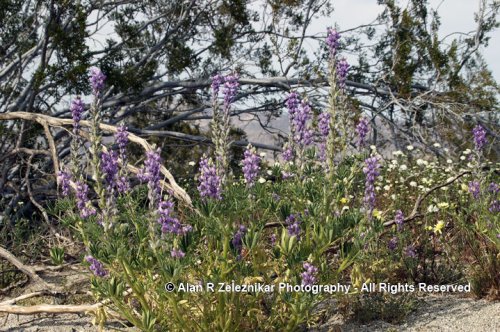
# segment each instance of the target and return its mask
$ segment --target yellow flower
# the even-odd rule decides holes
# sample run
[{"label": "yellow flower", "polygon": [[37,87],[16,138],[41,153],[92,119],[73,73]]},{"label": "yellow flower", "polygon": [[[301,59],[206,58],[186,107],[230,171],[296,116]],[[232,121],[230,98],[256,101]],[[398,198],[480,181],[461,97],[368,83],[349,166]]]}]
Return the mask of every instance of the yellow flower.
[{"label": "yellow flower", "polygon": [[445,202],[440,202],[442,203],[438,203],[437,206],[441,209],[445,209],[449,207],[449,204]]},{"label": "yellow flower", "polygon": [[435,234],[442,234],[442,231],[445,225],[444,221],[443,220],[439,220],[435,226],[434,226],[433,230]]},{"label": "yellow flower", "polygon": [[346,198],[345,197],[341,198],[340,202],[343,204],[345,204],[349,202],[350,201]]},{"label": "yellow flower", "polygon": [[377,219],[381,221],[383,221],[383,217],[382,212],[376,209],[373,212],[373,216]]}]

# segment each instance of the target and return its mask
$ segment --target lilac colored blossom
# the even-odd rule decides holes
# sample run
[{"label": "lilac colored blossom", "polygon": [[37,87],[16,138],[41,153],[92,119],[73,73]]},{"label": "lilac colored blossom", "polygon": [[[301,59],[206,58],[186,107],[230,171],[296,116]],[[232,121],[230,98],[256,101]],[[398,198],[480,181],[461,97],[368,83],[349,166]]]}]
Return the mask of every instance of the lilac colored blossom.
[{"label": "lilac colored blossom", "polygon": [[200,194],[203,199],[210,198],[220,200],[222,199],[221,178],[217,175],[217,171],[211,160],[206,157],[203,157],[200,162],[200,168],[199,185],[197,188]]},{"label": "lilac colored blossom", "polygon": [[104,87],[104,83],[106,79],[106,75],[98,68],[97,67],[93,67],[90,71],[90,82],[94,95],[98,95],[102,90]]},{"label": "lilac colored blossom", "polygon": [[277,238],[276,234],[273,233],[270,238],[270,243],[272,247],[274,247],[276,243]]},{"label": "lilac colored blossom", "polygon": [[326,138],[329,134],[330,130],[330,114],[326,112],[323,112],[319,114],[318,119],[318,126],[319,132],[322,138]]},{"label": "lilac colored blossom", "polygon": [[302,101],[298,111],[294,114],[292,122],[293,130],[292,130],[294,142],[298,144],[304,146],[309,146],[312,142],[313,134],[312,130],[307,127],[308,122],[311,117],[311,108],[308,102]]},{"label": "lilac colored blossom", "polygon": [[345,89],[345,84],[348,72],[350,68],[350,66],[345,58],[342,58],[337,64],[337,69],[336,67],[337,72],[337,76],[338,84],[340,89]]},{"label": "lilac colored blossom", "polygon": [[318,268],[307,262],[303,262],[303,267],[305,271],[300,274],[302,280],[301,283],[304,286],[310,286],[316,283],[317,279],[316,277],[318,272]]},{"label": "lilac colored blossom", "polygon": [[295,116],[299,109],[300,100],[298,94],[295,92],[291,92],[288,96],[288,97],[286,101],[287,110],[288,108],[289,118],[290,122],[292,122]]},{"label": "lilac colored blossom", "polygon": [[159,199],[160,191],[161,191],[160,184],[160,176],[161,162],[162,162],[160,154],[161,150],[159,148],[156,150],[151,150],[146,152],[146,159],[144,163],[144,167],[139,170],[138,177],[141,182],[148,182],[148,197],[149,197],[151,206],[155,206]]},{"label": "lilac colored blossom", "polygon": [[175,248],[171,250],[171,257],[176,258],[181,258],[185,257],[185,253],[180,249],[177,249]]},{"label": "lilac colored blossom", "polygon": [[224,76],[217,74],[212,77],[212,81],[211,85],[212,95],[214,99],[216,99],[219,93],[220,87],[223,83],[224,85]]},{"label": "lilac colored blossom", "polygon": [[188,232],[193,228],[189,225],[183,225],[178,219],[173,216],[174,208],[174,203],[169,199],[167,200],[163,200],[159,202],[158,207],[158,223],[161,224],[161,229],[162,233],[169,233],[181,236],[185,235]]},{"label": "lilac colored blossom", "polygon": [[375,156],[365,159],[365,167],[362,169],[366,177],[365,184],[365,194],[364,201],[368,208],[369,212],[369,219],[371,219],[376,200],[375,197],[375,188],[374,184],[376,178],[379,174],[378,168],[380,167],[378,157]]},{"label": "lilac colored blossom", "polygon": [[477,181],[470,181],[468,185],[469,194],[470,192],[476,200],[480,195],[480,183]]},{"label": "lilac colored blossom", "polygon": [[493,213],[499,213],[500,211],[500,200],[493,200],[491,204],[490,203],[489,211]]},{"label": "lilac colored blossom", "polygon": [[57,178],[60,184],[62,191],[63,196],[68,196],[70,191],[70,181],[72,177],[71,173],[68,171],[59,171],[57,174]]},{"label": "lilac colored blossom", "polygon": [[118,192],[121,193],[125,193],[129,191],[130,189],[130,184],[126,176],[121,176],[119,177],[118,178],[116,184]]},{"label": "lilac colored blossom", "polygon": [[87,184],[79,180],[76,184],[76,188],[77,208],[78,208],[80,212],[80,216],[85,219],[92,215],[96,215],[96,210],[92,206],[87,196],[88,196],[88,189],[89,189]]},{"label": "lilac colored blossom", "polygon": [[394,251],[397,247],[398,242],[398,238],[395,236],[391,238],[388,243],[388,249],[392,251]]},{"label": "lilac colored blossom", "polygon": [[242,248],[243,242],[242,240],[245,235],[247,231],[247,229],[244,225],[240,225],[238,229],[233,236],[233,238],[231,241],[232,244],[235,249],[238,253],[240,252]]},{"label": "lilac colored blossom", "polygon": [[417,256],[415,248],[413,245],[410,245],[405,248],[404,253],[407,257],[414,258],[418,257]]},{"label": "lilac colored blossom", "polygon": [[477,126],[473,128],[473,132],[475,147],[478,151],[482,149],[483,147],[487,142],[486,136],[486,132],[482,126],[481,125],[477,125]]},{"label": "lilac colored blossom", "polygon": [[287,161],[288,162],[293,160],[294,156],[293,151],[291,147],[292,146],[288,146],[283,150],[282,154],[283,160]]},{"label": "lilac colored blossom", "polygon": [[404,222],[404,216],[402,211],[401,210],[397,210],[395,215],[395,219],[394,220],[397,226],[397,229],[398,231],[402,231]]},{"label": "lilac colored blossom", "polygon": [[287,229],[289,236],[295,236],[298,238],[300,237],[301,229],[300,225],[300,221],[296,215],[292,214],[287,217],[285,221],[287,225]]},{"label": "lilac colored blossom", "polygon": [[248,187],[253,187],[254,183],[260,169],[259,165],[261,161],[260,156],[256,153],[254,148],[249,145],[244,153],[243,168],[242,168],[244,176],[246,182]]},{"label": "lilac colored blossom", "polygon": [[225,77],[224,90],[223,88],[224,100],[224,105],[226,109],[229,109],[229,105],[233,102],[236,95],[239,87],[239,83],[238,80],[239,78],[237,74],[233,75],[228,75]]},{"label": "lilac colored blossom", "polygon": [[107,271],[104,268],[101,262],[100,262],[96,259],[90,255],[85,257],[86,261],[91,264],[89,268],[93,272],[95,276],[102,277],[106,276],[107,275]]},{"label": "lilac colored blossom", "polygon": [[100,163],[102,174],[103,172],[105,182],[108,190],[111,190],[117,186],[118,162],[118,157],[114,151],[110,151],[109,153],[103,152],[101,155],[101,163]]},{"label": "lilac colored blossom", "polygon": [[496,194],[500,192],[500,186],[497,184],[493,182],[489,184],[488,189],[489,192],[495,195]]},{"label": "lilac colored blossom", "polygon": [[124,125],[120,125],[117,129],[117,131],[114,137],[119,149],[121,159],[124,160],[126,159],[126,147],[128,143],[128,138],[129,134],[127,131],[128,128]]},{"label": "lilac colored blossom", "polygon": [[362,148],[365,144],[365,140],[367,135],[369,131],[369,123],[367,118],[363,117],[361,117],[356,127],[356,132],[358,136],[358,148]]},{"label": "lilac colored blossom", "polygon": [[327,30],[327,34],[326,43],[328,47],[330,56],[330,58],[335,58],[338,49],[340,44],[340,34],[335,30],[337,29],[328,28]]},{"label": "lilac colored blossom", "polygon": [[71,110],[73,122],[73,133],[74,131],[75,135],[80,127],[79,123],[80,123],[84,110],[85,107],[80,97],[77,97],[72,101],[71,106]]},{"label": "lilac colored blossom", "polygon": [[285,180],[293,177],[294,175],[293,173],[287,172],[282,172],[282,179]]}]

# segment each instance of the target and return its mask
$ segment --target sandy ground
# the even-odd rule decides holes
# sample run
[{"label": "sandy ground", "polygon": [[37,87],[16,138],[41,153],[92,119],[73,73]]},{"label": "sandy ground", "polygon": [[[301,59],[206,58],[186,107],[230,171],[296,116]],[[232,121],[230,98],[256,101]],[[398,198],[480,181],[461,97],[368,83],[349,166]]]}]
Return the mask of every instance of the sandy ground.
[{"label": "sandy ground", "polygon": [[405,321],[399,325],[395,325],[382,321],[374,321],[364,325],[357,322],[344,322],[340,315],[335,315],[330,318],[327,323],[319,328],[310,330],[315,332],[344,331],[354,332],[397,331],[406,331],[425,332],[429,331],[478,332],[500,332],[500,302],[492,302],[484,300],[476,300],[448,294],[446,295],[431,295],[421,298],[420,304],[414,312],[410,313]]},{"label": "sandy ground", "polygon": [[[405,322],[399,325],[395,325],[380,321],[374,321],[365,325],[354,322],[344,322],[340,315],[334,315],[321,327],[309,330],[313,332],[348,331],[370,332],[375,331],[408,331],[425,332],[429,331],[478,332],[500,332],[500,302],[491,302],[484,300],[477,300],[450,295],[443,296],[428,296],[422,299],[421,303],[415,312],[411,313]],[[0,316],[0,331],[26,331],[30,332],[55,331],[59,332],[76,331],[88,332],[99,331],[98,327],[92,326],[92,317],[79,315],[64,314],[55,316],[51,315],[23,316],[9,315]],[[105,331],[133,331],[133,329],[127,328],[118,322],[112,321],[105,326]]]}]

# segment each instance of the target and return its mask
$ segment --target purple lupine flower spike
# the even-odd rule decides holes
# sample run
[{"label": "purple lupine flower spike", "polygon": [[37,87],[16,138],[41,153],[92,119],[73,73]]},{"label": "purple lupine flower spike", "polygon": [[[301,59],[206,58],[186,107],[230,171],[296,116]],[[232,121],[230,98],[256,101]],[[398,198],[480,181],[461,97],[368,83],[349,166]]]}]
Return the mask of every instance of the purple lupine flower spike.
[{"label": "purple lupine flower spike", "polygon": [[243,242],[243,238],[245,235],[247,231],[247,229],[244,225],[240,225],[238,229],[233,236],[233,238],[231,242],[233,246],[238,253],[240,253],[242,248]]},{"label": "purple lupine flower spike", "polygon": [[312,143],[313,132],[307,126],[308,121],[311,117],[311,107],[307,102],[303,101],[298,109],[294,111],[292,122],[292,130],[293,138],[294,142],[302,146],[306,146]]},{"label": "purple lupine flower spike", "polygon": [[331,58],[335,58],[338,49],[340,44],[340,35],[335,29],[329,28],[327,30],[327,34],[326,43],[328,47],[330,56]]},{"label": "purple lupine flower spike", "polygon": [[345,58],[342,58],[337,64],[337,74],[338,84],[340,89],[345,89],[345,85],[348,72],[350,68],[350,66]]},{"label": "purple lupine flower spike", "polygon": [[193,228],[189,225],[183,225],[179,220],[179,219],[173,216],[174,209],[174,203],[169,199],[163,200],[158,204],[158,216],[159,214],[158,222],[161,226],[162,233],[169,233],[181,236],[185,235],[188,232]]},{"label": "purple lupine flower spike", "polygon": [[161,190],[160,184],[161,166],[161,162],[162,162],[160,154],[161,150],[159,148],[156,150],[151,150],[146,152],[146,160],[143,168],[139,170],[138,177],[141,182],[148,182],[148,197],[149,197],[151,206],[155,206],[158,201]]},{"label": "purple lupine flower spike", "polygon": [[101,262],[100,262],[96,259],[90,255],[85,257],[86,261],[91,264],[89,268],[93,272],[95,276],[102,277],[106,276],[108,274],[106,270],[104,268]]},{"label": "purple lupine flower spike", "polygon": [[479,151],[482,149],[487,142],[486,136],[486,132],[482,126],[481,125],[477,125],[473,130],[474,141],[476,150]]},{"label": "purple lupine flower spike", "polygon": [[305,286],[309,286],[315,284],[317,280],[316,276],[318,272],[318,268],[311,264],[312,263],[304,262],[303,267],[305,271],[300,274],[302,279],[301,284]]},{"label": "purple lupine flower spike", "polygon": [[229,109],[230,104],[233,102],[235,97],[238,90],[239,84],[238,80],[239,78],[237,74],[233,75],[228,75],[225,77],[224,90],[223,88],[224,100],[224,105],[226,109]]},{"label": "purple lupine flower spike", "polygon": [[260,169],[259,165],[261,160],[260,156],[256,152],[255,150],[250,144],[245,151],[244,154],[243,167],[243,171],[244,177],[248,187],[252,187],[254,184],[256,178]]},{"label": "purple lupine flower spike", "polygon": [[103,89],[104,87],[104,83],[106,79],[106,75],[98,68],[97,67],[93,67],[90,71],[90,82],[92,89],[94,95],[98,95]]},{"label": "purple lupine flower spike", "polygon": [[186,255],[185,254],[181,249],[177,249],[175,248],[171,250],[171,257],[176,258],[182,258]]},{"label": "purple lupine flower spike", "polygon": [[476,200],[480,195],[480,183],[477,181],[470,181],[468,185],[469,193],[471,193]]},{"label": "purple lupine flower spike", "polygon": [[76,184],[76,188],[77,208],[78,208],[80,212],[80,216],[85,219],[92,215],[96,215],[96,210],[92,206],[87,196],[88,196],[88,189],[89,189],[87,184],[79,180]]},{"label": "purple lupine flower spike", "polygon": [[331,116],[330,113],[324,112],[322,112],[318,117],[318,128],[320,136],[319,155],[319,160],[323,162],[326,158],[326,145],[328,138],[328,137],[330,130],[330,120]]},{"label": "purple lupine flower spike", "polygon": [[73,122],[73,131],[76,135],[80,127],[79,123],[80,123],[84,110],[85,107],[80,97],[77,97],[72,101],[71,106],[71,111]]},{"label": "purple lupine flower spike", "polygon": [[117,185],[118,163],[118,158],[114,150],[107,153],[103,152],[101,156],[101,165],[100,163],[102,174],[104,175],[104,179],[108,190],[113,190]]},{"label": "purple lupine flower spike", "polygon": [[366,159],[365,162],[365,167],[362,169],[366,177],[365,184],[365,194],[364,201],[367,207],[368,211],[368,216],[370,220],[375,206],[375,187],[374,185],[376,177],[379,175],[378,168],[380,167],[378,157],[374,156]]},{"label": "purple lupine flower spike", "polygon": [[290,121],[293,121],[293,119],[298,111],[300,102],[298,95],[296,92],[291,92],[288,97],[286,102],[287,110],[288,108],[289,117]]},{"label": "purple lupine flower spike", "polygon": [[388,249],[392,251],[394,251],[397,247],[398,242],[398,238],[395,236],[391,238],[388,243]]},{"label": "purple lupine flower spike", "polygon": [[68,196],[70,191],[70,187],[71,173],[68,171],[59,171],[57,174],[57,180],[59,181],[62,191],[63,196]]},{"label": "purple lupine flower spike", "polygon": [[213,75],[211,85],[212,95],[214,99],[217,98],[218,95],[220,90],[220,87],[223,83],[224,85],[224,76],[218,74],[214,76]]},{"label": "purple lupine flower spike", "polygon": [[361,117],[358,124],[356,127],[356,132],[358,136],[358,148],[362,148],[365,144],[365,140],[367,135],[369,131],[369,123],[367,118],[363,117]]},{"label": "purple lupine flower spike", "polygon": [[200,162],[200,167],[199,186],[197,187],[201,197],[204,199],[209,198],[220,200],[222,199],[221,178],[217,174],[216,168],[211,160],[204,156]]},{"label": "purple lupine flower spike", "polygon": [[495,199],[495,200],[492,201],[489,207],[489,211],[492,213],[499,213],[500,211],[500,200]]},{"label": "purple lupine flower spike", "polygon": [[298,220],[297,216],[293,214],[292,214],[287,217],[285,221],[287,225],[287,229],[289,236],[295,236],[298,238],[300,237],[301,229],[300,224],[300,220]]},{"label": "purple lupine flower spike", "polygon": [[121,159],[124,160],[126,159],[126,147],[128,143],[129,139],[128,138],[129,135],[127,131],[128,128],[124,125],[122,125],[117,128],[117,131],[115,135],[115,142],[117,143],[119,150]]},{"label": "purple lupine flower spike", "polygon": [[294,156],[292,148],[288,145],[287,145],[284,149],[282,153],[283,160],[287,161],[288,162],[293,160]]},{"label": "purple lupine flower spike", "polygon": [[395,219],[394,219],[397,226],[397,229],[398,231],[402,231],[404,222],[404,216],[402,211],[401,210],[397,210],[395,215]]}]

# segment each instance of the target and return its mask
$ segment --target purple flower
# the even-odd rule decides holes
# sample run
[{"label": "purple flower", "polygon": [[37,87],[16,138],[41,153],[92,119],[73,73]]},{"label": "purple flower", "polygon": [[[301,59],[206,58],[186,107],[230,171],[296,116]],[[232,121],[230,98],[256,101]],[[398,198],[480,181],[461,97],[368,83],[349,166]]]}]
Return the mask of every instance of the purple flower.
[{"label": "purple flower", "polygon": [[402,231],[404,222],[404,216],[402,211],[401,210],[397,210],[395,216],[395,222],[397,226],[397,230],[400,231]]},{"label": "purple flower", "polygon": [[189,225],[183,225],[178,219],[173,216],[174,209],[174,203],[170,200],[161,200],[158,205],[158,216],[159,214],[158,222],[161,226],[162,233],[171,233],[177,235],[183,236],[193,228]]},{"label": "purple flower", "polygon": [[468,187],[469,193],[471,193],[476,200],[480,195],[480,183],[477,181],[471,181],[470,183],[469,181]]},{"label": "purple flower", "polygon": [[418,257],[417,256],[415,248],[413,245],[410,245],[405,248],[404,253],[407,257],[414,258]]},{"label": "purple flower", "polygon": [[89,268],[93,272],[95,276],[102,277],[106,276],[107,275],[107,271],[104,268],[101,262],[100,262],[96,259],[90,255],[85,257],[86,261],[91,264]]},{"label": "purple flower", "polygon": [[240,225],[238,229],[233,236],[233,238],[231,241],[232,244],[235,249],[239,254],[242,248],[243,242],[242,240],[245,235],[247,231],[247,229],[245,226],[241,225]]},{"label": "purple flower", "polygon": [[70,172],[68,171],[59,171],[57,174],[57,180],[59,181],[62,191],[63,196],[67,196],[69,195],[70,187],[70,181],[72,176]]},{"label": "purple flower", "polygon": [[487,143],[486,134],[485,130],[484,129],[481,125],[477,125],[477,126],[473,128],[473,132],[475,147],[477,151],[481,150],[486,143]]},{"label": "purple flower", "polygon": [[177,249],[175,248],[171,250],[171,257],[176,258],[182,258],[186,255],[185,254],[181,249]]},{"label": "purple flower", "polygon": [[96,210],[92,206],[87,196],[88,196],[88,189],[89,189],[87,184],[79,180],[76,184],[76,188],[77,208],[78,208],[80,212],[80,216],[85,219],[92,215],[96,215]]},{"label": "purple flower", "polygon": [[326,43],[328,46],[330,57],[331,59],[335,58],[340,43],[339,41],[341,36],[340,35],[335,29],[329,28],[327,30],[327,34]]},{"label": "purple flower", "polygon": [[500,186],[497,184],[493,182],[489,184],[488,189],[489,192],[495,195],[496,194],[500,192]]},{"label": "purple flower", "polygon": [[273,192],[272,194],[272,198],[275,202],[279,202],[281,199],[281,197],[277,194]]},{"label": "purple flower", "polygon": [[229,110],[230,104],[233,102],[239,87],[239,83],[238,80],[239,78],[237,74],[233,75],[227,75],[225,78],[224,88],[223,92],[224,96],[224,105],[226,110]]},{"label": "purple flower", "polygon": [[301,229],[300,224],[300,220],[298,220],[297,216],[293,214],[292,214],[287,217],[285,221],[287,225],[287,229],[289,236],[295,236],[298,238],[300,237]]},{"label": "purple flower", "polygon": [[326,112],[322,112],[318,117],[318,128],[320,136],[319,155],[319,160],[323,162],[326,158],[326,141],[327,141],[330,130],[330,114]]},{"label": "purple flower", "polygon": [[500,212],[500,201],[498,200],[493,200],[491,204],[490,203],[489,211],[493,213],[497,213]]},{"label": "purple flower", "polygon": [[204,156],[200,162],[200,168],[199,185],[197,188],[200,194],[203,199],[210,198],[220,200],[222,199],[221,178],[217,174],[216,168],[213,164],[212,160]]},{"label": "purple flower", "polygon": [[260,169],[259,164],[261,160],[260,156],[256,153],[254,148],[250,144],[245,151],[244,154],[243,167],[243,171],[244,177],[248,187],[252,187]]},{"label": "purple flower", "polygon": [[224,76],[218,74],[214,76],[213,75],[211,84],[212,94],[213,98],[216,99],[219,93],[220,87],[224,82]]},{"label": "purple flower", "polygon": [[283,160],[287,162],[292,161],[294,157],[293,151],[291,147],[292,146],[287,145],[284,149],[282,153]]},{"label": "purple flower", "polygon": [[99,68],[95,67],[92,67],[90,71],[90,82],[93,92],[94,95],[98,95],[102,90],[104,87],[104,82],[106,79],[106,77]]},{"label": "purple flower", "polygon": [[270,238],[270,243],[272,247],[274,247],[276,243],[277,237],[275,236],[277,235],[273,233]]},{"label": "purple flower", "polygon": [[295,92],[291,92],[288,96],[288,97],[286,101],[287,110],[288,108],[289,118],[290,122],[292,122],[295,116],[295,115],[298,111],[300,102],[298,94]]},{"label": "purple flower", "polygon": [[79,96],[72,101],[71,106],[71,110],[73,122],[73,131],[76,135],[78,130],[80,128],[79,124],[81,120],[84,110],[84,105]]},{"label": "purple flower", "polygon": [[365,184],[365,194],[364,201],[368,209],[369,213],[368,214],[370,220],[375,206],[375,189],[374,185],[376,177],[379,175],[378,168],[380,167],[378,157],[374,156],[366,159],[365,162],[365,167],[362,169],[366,177]]},{"label": "purple flower", "polygon": [[388,243],[388,249],[392,251],[394,251],[397,247],[398,242],[398,238],[395,236],[391,238]]},{"label": "purple flower", "polygon": [[103,152],[101,155],[101,170],[103,174],[105,182],[108,190],[113,190],[117,185],[118,163],[118,157],[114,151],[110,151],[109,153]]},{"label": "purple flower", "polygon": [[322,137],[322,138],[326,138],[329,134],[330,130],[329,123],[330,125],[330,114],[326,112],[322,112],[318,117],[318,126],[319,132]]},{"label": "purple flower", "polygon": [[309,129],[307,125],[311,117],[311,108],[308,102],[302,101],[300,106],[294,115],[292,121],[292,130],[294,142],[300,145],[305,146],[310,145],[312,142],[313,134],[312,130]]},{"label": "purple flower", "polygon": [[161,164],[162,162],[160,154],[161,150],[159,148],[156,150],[151,150],[146,152],[146,160],[143,168],[139,170],[138,177],[141,182],[148,182],[148,197],[149,197],[151,206],[155,206],[159,199],[160,191],[161,191],[160,184]]},{"label": "purple flower", "polygon": [[345,58],[342,58],[337,64],[337,74],[338,84],[340,89],[345,89],[345,84],[347,76],[350,66]]},{"label": "purple flower", "polygon": [[361,117],[357,126],[356,127],[356,132],[358,136],[358,148],[362,148],[365,144],[365,140],[367,135],[369,131],[369,124],[368,119],[364,118],[366,117]]},{"label": "purple flower", "polygon": [[305,286],[310,286],[316,283],[317,279],[316,280],[316,276],[318,272],[318,268],[307,262],[303,262],[303,267],[305,271],[300,274],[301,278],[302,279],[301,284]]},{"label": "purple flower", "polygon": [[117,128],[117,131],[114,137],[119,149],[120,157],[123,162],[126,158],[126,147],[128,143],[128,136],[127,127],[123,125],[122,125]]}]

